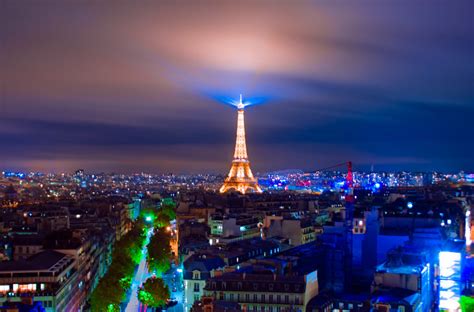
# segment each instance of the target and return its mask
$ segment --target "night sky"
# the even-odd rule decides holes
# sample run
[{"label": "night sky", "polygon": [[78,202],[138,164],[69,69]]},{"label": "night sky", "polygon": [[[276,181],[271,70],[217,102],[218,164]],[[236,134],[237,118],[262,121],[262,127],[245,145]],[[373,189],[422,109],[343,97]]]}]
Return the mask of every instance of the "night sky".
[{"label": "night sky", "polygon": [[474,170],[474,32],[474,1],[251,1],[160,1],[139,1],[102,1],[0,0],[0,169],[39,170],[45,172],[72,171],[80,167],[89,171],[124,172],[227,173],[232,157],[235,138],[236,111],[224,103],[243,94],[245,99],[257,104],[246,108],[247,143],[254,172],[296,168],[315,169],[352,159],[356,169],[395,170],[438,170],[443,171]]}]

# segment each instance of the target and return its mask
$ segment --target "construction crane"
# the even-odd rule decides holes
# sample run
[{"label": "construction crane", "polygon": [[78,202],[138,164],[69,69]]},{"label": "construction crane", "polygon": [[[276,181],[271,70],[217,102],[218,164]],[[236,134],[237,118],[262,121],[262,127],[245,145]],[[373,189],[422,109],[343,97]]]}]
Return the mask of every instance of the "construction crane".
[{"label": "construction crane", "polygon": [[352,277],[352,243],[354,208],[355,201],[354,190],[353,169],[351,160],[346,162],[315,170],[312,172],[318,172],[341,167],[346,166],[347,170],[346,181],[346,191],[344,199],[345,199],[345,217],[344,221],[345,243],[346,241],[345,250],[345,267],[346,277],[348,281],[345,283],[347,288],[351,289]]},{"label": "construction crane", "polygon": [[346,201],[354,201],[353,191],[354,185],[353,175],[352,162],[350,161],[346,161],[348,162],[345,162],[333,165],[315,170],[311,171],[311,173],[319,172],[342,167],[346,167],[347,169],[346,182],[347,192],[345,198]]}]

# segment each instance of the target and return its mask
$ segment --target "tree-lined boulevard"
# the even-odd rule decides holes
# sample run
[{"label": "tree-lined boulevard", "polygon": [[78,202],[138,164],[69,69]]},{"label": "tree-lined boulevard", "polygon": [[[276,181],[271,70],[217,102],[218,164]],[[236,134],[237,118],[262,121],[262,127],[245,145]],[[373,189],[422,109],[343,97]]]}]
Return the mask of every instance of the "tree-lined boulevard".
[{"label": "tree-lined boulevard", "polygon": [[142,209],[139,218],[134,222],[131,230],[115,243],[112,255],[112,261],[108,271],[100,281],[92,294],[90,302],[92,311],[104,311],[111,312],[120,311],[122,306],[127,311],[137,311],[149,308],[165,307],[170,297],[170,290],[161,277],[170,269],[171,252],[170,241],[171,233],[170,221],[175,219],[174,203],[168,203],[159,208],[149,207]]}]

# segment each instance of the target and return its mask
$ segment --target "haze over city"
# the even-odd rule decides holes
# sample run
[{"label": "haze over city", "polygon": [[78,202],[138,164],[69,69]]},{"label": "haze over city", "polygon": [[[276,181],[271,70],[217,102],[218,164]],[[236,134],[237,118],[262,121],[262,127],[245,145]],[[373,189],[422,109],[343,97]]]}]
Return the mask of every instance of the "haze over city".
[{"label": "haze over city", "polygon": [[246,109],[247,142],[254,172],[263,172],[293,168],[310,170],[349,160],[360,170],[408,170],[453,172],[474,170],[471,119],[474,114],[473,1],[364,1],[355,3],[303,1],[297,3],[254,1],[225,2],[203,1],[182,3],[164,2],[114,2],[66,1],[4,1],[0,1],[0,80],[1,84],[0,113],[1,169],[50,172],[72,172],[79,167],[94,172],[132,172],[225,173],[232,154],[235,127],[234,110],[224,103],[241,95],[256,105]]}]

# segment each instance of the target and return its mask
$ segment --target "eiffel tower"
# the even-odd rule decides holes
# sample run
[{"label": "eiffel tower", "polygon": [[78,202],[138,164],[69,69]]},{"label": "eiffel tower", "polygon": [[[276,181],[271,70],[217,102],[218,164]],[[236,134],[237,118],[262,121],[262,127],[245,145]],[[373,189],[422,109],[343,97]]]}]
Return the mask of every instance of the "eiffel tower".
[{"label": "eiffel tower", "polygon": [[237,130],[235,150],[231,168],[229,173],[220,189],[220,193],[224,193],[232,189],[244,194],[248,192],[252,192],[261,193],[262,191],[257,181],[254,177],[250,168],[250,163],[248,159],[245,136],[244,113],[244,108],[245,106],[242,101],[242,95],[240,95],[240,100],[237,106],[238,111],[237,122]]}]

